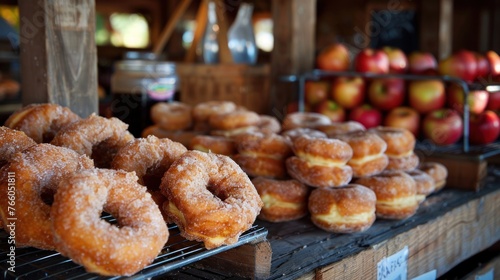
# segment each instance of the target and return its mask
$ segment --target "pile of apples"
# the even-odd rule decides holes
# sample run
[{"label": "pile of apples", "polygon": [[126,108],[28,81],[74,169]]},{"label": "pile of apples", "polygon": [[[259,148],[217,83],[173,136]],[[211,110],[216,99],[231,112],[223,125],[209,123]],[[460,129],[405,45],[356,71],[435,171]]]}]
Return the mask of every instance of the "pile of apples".
[{"label": "pile of apples", "polygon": [[[345,44],[336,43],[329,46],[320,52],[316,58],[316,68],[327,71],[346,71],[367,72],[388,75],[383,78],[366,78],[350,75],[344,76],[340,75],[327,79],[305,81],[305,111],[313,111],[329,116],[332,121],[340,122],[350,120],[358,121],[368,128],[380,125],[407,128],[419,139],[428,139],[438,145],[449,145],[457,142],[463,137],[463,108],[464,104],[463,89],[457,83],[447,83],[435,78],[435,75],[445,75],[459,78],[470,84],[487,79],[500,81],[500,58],[496,52],[490,51],[483,54],[466,50],[462,50],[441,61],[437,61],[430,52],[414,52],[407,55],[400,48],[386,47],[379,49],[363,49],[352,58]],[[469,139],[471,144],[487,144],[496,141],[500,133],[500,92],[491,92],[469,89],[468,102],[470,110],[470,135]],[[390,74],[415,74],[429,77],[422,80],[406,80]],[[294,104],[290,104],[289,111],[293,111]]]}]

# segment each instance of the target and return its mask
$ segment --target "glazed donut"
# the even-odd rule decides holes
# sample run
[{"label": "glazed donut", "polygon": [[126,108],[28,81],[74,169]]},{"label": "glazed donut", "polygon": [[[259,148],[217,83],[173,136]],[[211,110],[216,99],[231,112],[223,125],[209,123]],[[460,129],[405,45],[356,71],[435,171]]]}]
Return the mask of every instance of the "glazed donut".
[{"label": "glazed donut", "polygon": [[126,144],[134,139],[133,135],[127,130],[128,125],[116,118],[106,118],[92,114],[87,118],[74,122],[66,126],[58,132],[50,144],[69,148],[81,154],[85,154],[93,159],[96,167],[106,168],[110,166],[112,160],[117,151]]},{"label": "glazed donut", "polygon": [[250,228],[260,211],[263,204],[255,188],[248,177],[235,162],[226,156],[196,151],[188,151],[175,161],[164,175],[160,189],[169,201],[163,206],[169,216],[178,226],[182,236],[189,240],[202,241],[207,249],[212,249],[222,245],[234,244],[242,233]]},{"label": "glazed donut", "polygon": [[356,184],[350,184],[340,188],[317,188],[312,191],[309,197],[308,204],[309,211],[311,215],[311,221],[318,227],[326,231],[336,233],[346,233],[361,232],[366,230],[372,226],[376,218],[376,195],[372,190],[364,186]]},{"label": "glazed donut", "polygon": [[418,166],[419,162],[418,156],[414,154],[414,149],[416,141],[415,136],[408,130],[403,128],[387,127],[376,127],[369,130],[378,134],[387,144],[387,150],[385,152],[389,159],[389,163],[386,169],[388,170],[409,171],[414,169]]},{"label": "glazed donut", "polygon": [[230,101],[206,101],[208,102],[203,102],[196,105],[193,109],[192,114],[193,112],[193,117],[196,122],[200,122],[204,123],[208,122],[211,115],[216,114],[223,114],[235,111],[237,108],[236,104]]},{"label": "glazed donut", "polygon": [[447,169],[443,164],[435,162],[422,162],[419,167],[419,169],[431,176],[434,179],[435,183],[435,187],[434,192],[436,192],[442,189],[446,184],[446,180],[448,175],[448,171]]},{"label": "glazed donut", "polygon": [[376,213],[377,217],[388,219],[404,219],[414,215],[418,208],[419,204],[417,198],[416,184],[411,176],[402,171],[387,171],[387,170],[375,176],[367,177],[363,177],[356,180],[355,183],[368,187],[374,191],[377,197],[376,208]]},{"label": "glazed donut", "polygon": [[161,128],[165,130],[173,131],[178,130],[184,130],[189,128],[192,124],[192,108],[190,105],[183,103],[174,101],[169,103],[165,102],[160,102],[153,105],[150,112],[151,120]]},{"label": "glazed donut", "polygon": [[306,216],[308,212],[307,205],[307,200],[311,189],[298,181],[293,179],[289,180],[275,180],[262,177],[255,177],[252,181],[263,202],[263,206],[259,215],[258,214],[258,219],[275,223],[296,220]]},{"label": "glazed donut", "polygon": [[281,130],[281,125],[279,121],[276,117],[265,115],[259,115],[260,120],[259,121],[257,125],[258,128],[260,132],[267,134],[276,134],[280,132]]},{"label": "glazed donut", "polygon": [[37,144],[33,139],[29,137],[22,131],[12,129],[4,126],[0,126],[0,167],[6,164],[15,153],[20,152],[28,148]]},{"label": "glazed donut", "polygon": [[38,143],[47,143],[51,142],[57,132],[63,127],[80,119],[80,117],[74,113],[68,108],[55,104],[50,104],[45,103],[41,104],[32,104],[22,108],[9,116],[4,125],[10,128],[22,131],[28,136]]},{"label": "glazed donut", "polygon": [[[56,247],[61,254],[70,258],[75,262],[82,265],[89,272],[108,276],[129,275],[134,274],[152,262],[159,253],[168,239],[169,235],[167,227],[158,208],[145,188],[137,183],[138,179],[133,172],[129,172],[106,169],[94,169],[77,173],[62,180],[55,196],[51,211],[52,225]],[[110,214],[117,219],[119,226],[112,225],[101,219],[100,215],[103,211]]]},{"label": "glazed donut", "polygon": [[331,124],[331,120],[325,115],[319,113],[307,112],[295,112],[286,115],[282,123],[282,131],[286,131],[291,129],[304,127],[307,128],[315,128],[319,126]]},{"label": "glazed donut", "polygon": [[190,144],[193,138],[199,135],[202,135],[202,132],[198,131],[168,131],[161,128],[157,125],[147,126],[142,132],[141,135],[144,139],[145,138],[150,135],[153,135],[159,138],[167,138],[173,141],[183,144],[186,148],[190,147]]},{"label": "glazed donut", "polygon": [[326,134],[318,130],[309,128],[294,128],[296,129],[292,129],[282,132],[281,135],[285,137],[286,137],[292,141],[296,138],[300,137],[300,136],[304,135],[317,138],[327,138]]},{"label": "glazed donut", "polygon": [[388,164],[388,158],[385,153],[387,146],[386,142],[375,133],[367,131],[355,131],[353,132],[335,136],[336,138],[349,144],[353,151],[353,155],[347,164],[353,168],[353,177],[362,177],[375,175],[385,170]]},{"label": "glazed donut", "polygon": [[360,131],[364,131],[367,129],[361,123],[354,121],[346,121],[344,122],[335,122],[331,123],[331,124],[318,126],[316,129],[324,133],[329,137],[334,137],[338,135],[340,135],[351,132]]},{"label": "glazed donut", "polygon": [[237,153],[236,146],[234,140],[226,137],[205,135],[197,135],[191,140],[190,147],[193,150],[198,150],[198,151],[214,153],[228,156],[232,156]]},{"label": "glazed donut", "polygon": [[352,178],[352,168],[346,164],[352,157],[353,152],[351,147],[346,143],[340,140],[336,139],[315,138],[307,136],[302,136],[294,139],[292,148],[295,155],[286,159],[286,168],[290,176],[309,186],[318,187],[336,187],[348,184]]},{"label": "glazed donut", "polygon": [[279,159],[283,159],[292,155],[291,143],[288,139],[283,136],[276,134],[252,133],[245,133],[234,137],[235,142],[238,153],[242,155],[254,157],[263,157]]},{"label": "glazed donut", "polygon": [[[21,247],[29,246],[49,250],[54,250],[53,233],[51,228],[50,211],[51,206],[42,199],[42,195],[53,194],[58,190],[58,185],[65,177],[77,172],[94,167],[92,160],[69,149],[42,143],[30,147],[22,152],[16,153],[2,170],[0,186],[2,193],[7,194],[9,189],[7,177],[8,173],[15,174],[16,182],[15,188],[16,232],[16,246]],[[7,225],[9,201],[7,195],[0,195],[0,212],[3,222]]]},{"label": "glazed donut", "polygon": [[434,192],[435,186],[435,182],[433,178],[431,176],[424,172],[418,169],[414,169],[416,170],[407,171],[406,173],[410,175],[414,180],[416,184],[417,198],[418,203],[422,203],[428,195]]},{"label": "glazed donut", "polygon": [[248,127],[253,126],[257,126],[260,120],[260,118],[258,114],[254,112],[237,110],[232,112],[222,114],[220,113],[211,115],[209,119],[209,123],[212,130],[221,130],[225,131],[239,129]]},{"label": "glazed donut", "polygon": [[261,157],[249,156],[241,154],[237,154],[233,156],[234,161],[240,166],[243,171],[251,177],[262,177],[278,179],[284,179],[287,175],[287,170],[285,164],[285,160],[281,159],[266,157]]}]

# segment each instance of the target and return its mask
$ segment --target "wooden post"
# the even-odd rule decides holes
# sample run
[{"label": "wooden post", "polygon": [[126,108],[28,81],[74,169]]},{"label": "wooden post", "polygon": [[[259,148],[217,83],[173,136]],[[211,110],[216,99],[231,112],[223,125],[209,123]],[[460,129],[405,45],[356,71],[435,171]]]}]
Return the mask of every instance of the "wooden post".
[{"label": "wooden post", "polygon": [[23,105],[48,102],[66,106],[82,117],[98,112],[97,77],[97,62],[96,47],[94,39],[95,33],[95,0],[40,0],[36,1],[26,0],[19,0],[21,23],[20,27],[21,73],[23,91],[22,95]]},{"label": "wooden post", "polygon": [[271,61],[272,94],[273,98],[270,110],[278,117],[282,117],[283,111],[287,101],[293,95],[295,90],[289,84],[279,81],[280,76],[294,74],[300,74],[314,69],[315,47],[316,7],[316,0],[307,1],[299,0],[273,0],[272,5],[274,44]]},{"label": "wooden post", "polygon": [[420,11],[421,15],[420,24],[421,29],[420,32],[420,49],[423,51],[430,52],[434,54],[438,60],[448,57],[452,52],[452,39],[453,31],[452,33],[453,13],[453,0],[422,0],[420,4]]}]

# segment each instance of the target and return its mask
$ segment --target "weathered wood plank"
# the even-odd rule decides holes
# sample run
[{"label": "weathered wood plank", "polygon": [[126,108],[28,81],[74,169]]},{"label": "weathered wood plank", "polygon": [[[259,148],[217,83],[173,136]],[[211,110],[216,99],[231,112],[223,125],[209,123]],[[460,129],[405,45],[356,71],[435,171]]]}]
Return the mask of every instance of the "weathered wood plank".
[{"label": "weathered wood plank", "polygon": [[436,56],[438,60],[444,59],[450,55],[452,51],[452,43],[453,5],[453,0],[422,0],[420,3],[420,12],[421,16],[420,23],[420,50],[430,52]]}]

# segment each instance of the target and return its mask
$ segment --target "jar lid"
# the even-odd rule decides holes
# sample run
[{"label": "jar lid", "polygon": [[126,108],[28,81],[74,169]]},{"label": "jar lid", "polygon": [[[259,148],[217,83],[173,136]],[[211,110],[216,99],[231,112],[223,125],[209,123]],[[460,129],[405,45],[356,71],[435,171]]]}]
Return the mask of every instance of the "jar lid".
[{"label": "jar lid", "polygon": [[171,62],[163,61],[139,60],[123,60],[115,63],[115,71],[125,72],[130,73],[145,74],[168,75],[175,75],[176,73],[175,63]]}]

